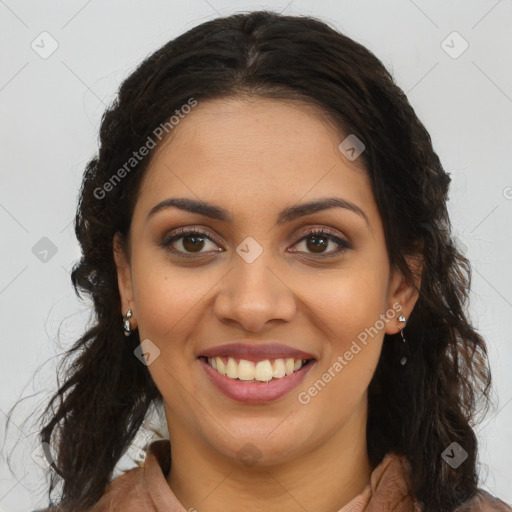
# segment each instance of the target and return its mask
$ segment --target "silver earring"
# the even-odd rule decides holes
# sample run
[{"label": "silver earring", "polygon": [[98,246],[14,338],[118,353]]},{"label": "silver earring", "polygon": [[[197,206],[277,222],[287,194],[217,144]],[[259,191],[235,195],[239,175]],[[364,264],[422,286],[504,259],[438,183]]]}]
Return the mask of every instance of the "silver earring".
[{"label": "silver earring", "polygon": [[[405,328],[406,323],[406,319],[404,315],[402,314],[398,317],[398,321],[405,324],[404,327]],[[400,363],[402,366],[406,364],[407,360],[408,359],[404,356],[403,356],[400,361]],[[403,342],[406,343],[406,340],[403,331],[403,329],[400,329],[400,332],[402,339]]]},{"label": "silver earring", "polygon": [[132,311],[133,310],[129,309],[126,314],[123,318],[123,327],[125,336],[129,336],[133,333],[132,332],[130,324],[130,319],[132,316]]}]

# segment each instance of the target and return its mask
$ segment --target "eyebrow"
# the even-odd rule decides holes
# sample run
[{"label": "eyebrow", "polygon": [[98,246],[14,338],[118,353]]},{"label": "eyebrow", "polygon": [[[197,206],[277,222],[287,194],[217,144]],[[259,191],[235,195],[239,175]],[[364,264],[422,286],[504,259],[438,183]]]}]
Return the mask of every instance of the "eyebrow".
[{"label": "eyebrow", "polygon": [[[364,211],[357,205],[344,199],[336,197],[329,197],[316,200],[285,208],[278,214],[277,221],[278,225],[293,221],[301,217],[306,216],[321,211],[338,207],[348,210],[360,216],[365,220],[366,224],[370,227],[370,223],[368,218]],[[175,208],[208,217],[212,219],[227,222],[231,222],[232,218],[228,211],[218,206],[202,201],[189,198],[168,198],[151,208],[145,221],[158,212],[170,208]]]}]

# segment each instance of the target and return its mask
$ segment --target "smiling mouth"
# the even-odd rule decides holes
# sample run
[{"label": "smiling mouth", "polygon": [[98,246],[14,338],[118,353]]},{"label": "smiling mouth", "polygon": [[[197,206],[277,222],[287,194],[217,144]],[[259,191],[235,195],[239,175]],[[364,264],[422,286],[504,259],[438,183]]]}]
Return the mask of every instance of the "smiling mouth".
[{"label": "smiling mouth", "polygon": [[268,359],[257,361],[252,361],[230,357],[208,357],[200,356],[208,365],[219,373],[233,380],[249,382],[268,382],[280,379],[299,371],[305,366],[311,363],[313,359],[282,358]]}]

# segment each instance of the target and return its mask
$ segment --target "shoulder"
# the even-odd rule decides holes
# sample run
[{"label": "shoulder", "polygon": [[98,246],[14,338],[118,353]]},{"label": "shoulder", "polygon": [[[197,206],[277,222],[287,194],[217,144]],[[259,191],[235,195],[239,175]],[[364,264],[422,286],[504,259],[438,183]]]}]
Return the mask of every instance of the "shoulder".
[{"label": "shoulder", "polygon": [[135,512],[141,510],[153,512],[154,508],[151,500],[147,492],[143,467],[137,467],[127,471],[113,480],[107,487],[101,499],[91,510],[91,512],[108,512],[116,510],[123,510],[123,512]]},{"label": "shoulder", "polygon": [[[147,512],[157,512],[148,484],[152,484],[154,492],[160,492],[162,488],[168,489],[164,476],[169,472],[171,460],[170,453],[170,443],[168,439],[155,440],[146,447],[146,458],[143,463],[122,473],[108,484],[101,498],[88,512],[139,512],[143,510]],[[34,512],[69,512],[57,507],[33,511]],[[156,478],[158,482],[150,482]],[[167,493],[172,492],[167,489]]]},{"label": "shoulder", "polygon": [[475,496],[467,502],[457,508],[455,512],[512,512],[512,507],[503,501],[480,488]]},{"label": "shoulder", "polygon": [[[378,490],[381,495],[398,492],[398,488],[402,487],[402,492],[405,498],[410,491],[409,487],[410,465],[405,456],[391,452],[386,455],[382,461],[372,474],[372,491],[376,494]],[[482,489],[478,489],[475,495],[467,501],[455,508],[452,512],[512,512],[512,506]],[[418,503],[417,510],[421,510],[421,506]]]}]

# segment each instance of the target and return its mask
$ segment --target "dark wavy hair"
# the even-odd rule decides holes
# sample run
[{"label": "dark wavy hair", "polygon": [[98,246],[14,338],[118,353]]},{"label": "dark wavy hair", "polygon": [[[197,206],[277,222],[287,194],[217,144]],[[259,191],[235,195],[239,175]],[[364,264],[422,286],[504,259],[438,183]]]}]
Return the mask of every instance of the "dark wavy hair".
[{"label": "dark wavy hair", "polygon": [[[473,429],[478,412],[489,407],[491,381],[485,342],[468,320],[467,303],[471,278],[471,265],[457,247],[446,207],[450,180],[432,146],[431,139],[403,92],[373,53],[319,19],[263,11],[237,14],[205,22],[164,45],[145,60],[122,84],[114,103],[103,113],[99,152],[86,166],[75,221],[75,230],[83,255],[72,271],[72,283],[79,298],[85,293],[94,300],[95,322],[66,354],[65,361],[72,361],[41,419],[41,442],[51,444],[57,453],[50,479],[49,498],[60,485],[59,510],[77,510],[91,506],[101,498],[119,460],[135,438],[152,404],[162,404],[162,397],[145,366],[132,353],[140,342],[137,330],[128,342],[123,334],[121,310],[112,240],[117,231],[126,242],[141,180],[151,159],[149,154],[100,200],[97,192],[163,122],[191,98],[199,101],[240,96],[308,102],[343,133],[356,135],[366,147],[362,157],[383,223],[389,262],[413,284],[416,276],[405,258],[414,254],[424,259],[418,300],[405,329],[408,365],[400,366],[404,346],[399,335],[385,335],[381,356],[368,390],[367,448],[373,468],[391,451],[405,455],[412,467],[412,491],[426,512],[450,511],[476,494],[478,487],[477,440]],[[468,459],[455,470],[445,463],[440,454],[454,441],[468,452]]]}]

